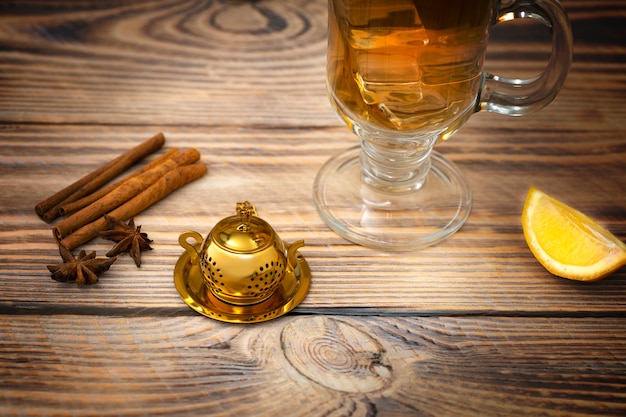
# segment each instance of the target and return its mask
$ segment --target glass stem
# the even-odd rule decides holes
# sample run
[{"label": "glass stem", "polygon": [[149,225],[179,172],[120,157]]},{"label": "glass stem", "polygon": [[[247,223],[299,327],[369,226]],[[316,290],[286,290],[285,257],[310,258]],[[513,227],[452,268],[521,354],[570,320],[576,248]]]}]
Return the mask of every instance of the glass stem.
[{"label": "glass stem", "polygon": [[391,192],[404,192],[416,190],[422,187],[431,165],[431,154],[433,149],[432,145],[423,146],[424,141],[416,142],[390,142],[362,140],[360,159],[363,179],[365,183],[375,188]]}]

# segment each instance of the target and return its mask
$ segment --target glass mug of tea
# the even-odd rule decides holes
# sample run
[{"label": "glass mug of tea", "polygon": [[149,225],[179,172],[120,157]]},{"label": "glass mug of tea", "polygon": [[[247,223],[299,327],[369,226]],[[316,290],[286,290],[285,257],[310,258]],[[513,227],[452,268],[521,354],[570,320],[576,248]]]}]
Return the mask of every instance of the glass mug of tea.
[{"label": "glass mug of tea", "polygon": [[[336,112],[360,139],[360,145],[332,157],[320,170],[314,182],[314,202],[323,220],[341,236],[361,245],[387,250],[409,250],[436,244],[454,233],[463,225],[471,209],[471,193],[463,174],[454,164],[433,149],[436,144],[449,138],[476,112],[486,111],[519,116],[538,110],[552,101],[562,86],[570,66],[572,57],[572,35],[567,15],[557,0],[328,0],[329,25],[327,67],[327,83],[330,100]],[[533,79],[508,79],[487,73],[482,69],[490,29],[494,24],[519,18],[535,19],[550,29],[552,36],[552,53],[544,71]]]}]

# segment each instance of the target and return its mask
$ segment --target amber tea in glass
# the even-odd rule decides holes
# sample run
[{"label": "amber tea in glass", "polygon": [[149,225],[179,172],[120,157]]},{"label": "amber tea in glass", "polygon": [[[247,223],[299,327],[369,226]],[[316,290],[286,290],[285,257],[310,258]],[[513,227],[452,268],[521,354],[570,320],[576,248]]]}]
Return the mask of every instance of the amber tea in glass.
[{"label": "amber tea in glass", "polygon": [[[570,65],[572,43],[570,27],[565,12],[557,0],[529,1],[461,0],[329,0],[329,25],[327,67],[327,81],[330,100],[336,112],[360,139],[360,145],[333,157],[318,174],[314,187],[314,200],[320,214],[330,227],[342,236],[359,244],[389,250],[409,250],[438,243],[459,229],[465,221],[471,209],[471,194],[462,172],[449,160],[433,150],[435,144],[452,136],[476,111],[492,111],[510,115],[523,115],[543,107],[552,100],[562,85]],[[525,17],[538,20],[552,29],[553,52],[545,71],[534,80],[509,80],[484,72],[483,65],[490,29],[494,23]]]}]

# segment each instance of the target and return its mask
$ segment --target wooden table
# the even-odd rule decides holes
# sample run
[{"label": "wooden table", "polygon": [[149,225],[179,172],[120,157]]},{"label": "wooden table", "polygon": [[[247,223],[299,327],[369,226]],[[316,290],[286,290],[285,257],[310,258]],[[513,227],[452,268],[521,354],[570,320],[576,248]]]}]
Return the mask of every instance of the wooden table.
[{"label": "wooden table", "polygon": [[[626,270],[597,283],[585,284],[554,277],[544,270],[527,249],[519,219],[528,187],[534,185],[587,213],[625,240],[626,226],[626,1],[565,0],[575,36],[574,64],[561,93],[551,105],[530,117],[512,118],[486,113],[474,115],[464,129],[438,149],[465,170],[473,190],[474,208],[463,229],[440,245],[412,253],[386,253],[351,244],[330,231],[317,214],[310,195],[315,174],[329,157],[357,141],[333,114],[325,93],[326,4],[324,0],[210,1],[26,1],[0,3],[0,414],[4,416],[103,415],[347,416],[626,415]],[[45,265],[61,262],[50,228],[32,210],[40,200],[158,132],[166,134],[166,148],[198,148],[210,173],[177,191],[134,218],[154,241],[152,252],[144,252],[140,269],[124,255],[91,287],[53,281]],[[306,240],[301,251],[314,273],[309,294],[297,308],[279,319],[250,325],[224,323],[197,314],[184,303],[173,285],[173,269],[182,252],[177,236],[189,228],[206,234],[218,220],[233,213],[236,201],[250,200],[285,241]],[[498,73],[532,73],[541,70],[546,56],[546,33],[513,24],[494,29],[487,68]],[[82,248],[104,255],[111,244],[99,237]]]}]

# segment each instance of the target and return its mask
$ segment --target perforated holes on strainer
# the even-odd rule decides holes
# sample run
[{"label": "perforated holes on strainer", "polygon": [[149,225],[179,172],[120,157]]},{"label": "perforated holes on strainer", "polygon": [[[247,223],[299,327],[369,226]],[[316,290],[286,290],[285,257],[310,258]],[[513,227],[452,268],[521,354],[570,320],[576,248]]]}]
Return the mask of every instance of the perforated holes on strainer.
[{"label": "perforated holes on strainer", "polygon": [[201,268],[205,273],[212,285],[214,291],[220,293],[225,285],[222,274],[220,268],[217,267],[217,263],[211,257],[205,258],[204,255],[201,259]]},{"label": "perforated holes on strainer", "polygon": [[285,269],[282,261],[272,261],[259,267],[257,274],[251,277],[248,285],[249,295],[255,297],[262,299],[274,292],[282,280]]}]

